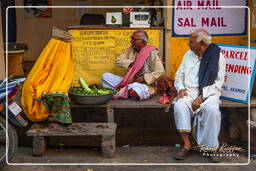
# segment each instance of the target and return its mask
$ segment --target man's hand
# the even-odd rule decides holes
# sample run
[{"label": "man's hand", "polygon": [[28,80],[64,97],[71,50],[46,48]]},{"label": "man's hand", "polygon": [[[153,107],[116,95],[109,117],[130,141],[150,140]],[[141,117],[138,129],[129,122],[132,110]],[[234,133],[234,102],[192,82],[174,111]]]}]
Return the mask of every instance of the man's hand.
[{"label": "man's hand", "polygon": [[193,111],[197,110],[203,102],[204,100],[203,101],[203,96],[201,95],[197,97],[192,103],[192,107]]},{"label": "man's hand", "polygon": [[177,100],[184,97],[185,96],[187,96],[187,93],[185,89],[181,89],[178,94],[177,99]]},{"label": "man's hand", "polygon": [[141,83],[145,83],[144,76],[141,76],[137,78],[133,81],[136,82]]},{"label": "man's hand", "polygon": [[133,62],[129,64],[128,69],[128,70],[133,66],[134,62]]},{"label": "man's hand", "polygon": [[131,83],[135,82],[134,76],[130,81],[129,83],[131,84]]}]

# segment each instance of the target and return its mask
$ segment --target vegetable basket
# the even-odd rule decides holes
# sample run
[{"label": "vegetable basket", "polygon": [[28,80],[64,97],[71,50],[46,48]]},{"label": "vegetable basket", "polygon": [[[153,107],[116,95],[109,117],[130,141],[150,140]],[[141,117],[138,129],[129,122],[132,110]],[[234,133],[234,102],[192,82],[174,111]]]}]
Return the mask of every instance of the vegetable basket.
[{"label": "vegetable basket", "polygon": [[107,94],[91,95],[76,94],[74,93],[70,90],[69,91],[69,96],[71,100],[72,101],[78,104],[83,104],[90,105],[95,104],[93,105],[98,104],[104,104],[108,102],[112,97],[114,93],[115,95],[115,92],[112,92]]}]

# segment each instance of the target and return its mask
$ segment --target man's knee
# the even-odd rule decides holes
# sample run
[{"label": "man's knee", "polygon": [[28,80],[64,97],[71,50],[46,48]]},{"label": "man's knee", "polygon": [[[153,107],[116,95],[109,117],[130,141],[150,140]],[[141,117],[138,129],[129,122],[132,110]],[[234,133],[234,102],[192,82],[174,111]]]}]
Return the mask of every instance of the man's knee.
[{"label": "man's knee", "polygon": [[112,74],[110,73],[103,73],[101,79],[102,81],[107,80],[109,80],[111,78]]},{"label": "man's knee", "polygon": [[221,118],[220,109],[219,111],[219,106],[208,106],[204,107],[204,112],[208,114],[206,115],[212,119],[220,119]]},{"label": "man's knee", "polygon": [[185,102],[179,101],[175,103],[174,106],[174,112],[179,112],[180,110],[188,108],[187,104]]}]

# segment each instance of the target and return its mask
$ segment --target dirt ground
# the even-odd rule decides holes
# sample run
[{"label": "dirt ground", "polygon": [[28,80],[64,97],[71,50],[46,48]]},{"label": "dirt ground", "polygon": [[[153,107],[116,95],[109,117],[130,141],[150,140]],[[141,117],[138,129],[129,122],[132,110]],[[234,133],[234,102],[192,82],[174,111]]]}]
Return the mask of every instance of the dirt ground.
[{"label": "dirt ground", "polygon": [[[162,147],[133,147],[126,146],[117,148],[115,157],[111,159],[105,158],[102,157],[101,152],[99,148],[51,148],[47,150],[44,156],[40,157],[36,157],[32,156],[32,148],[19,148],[15,156],[10,165],[3,169],[3,171],[69,171],[69,170],[76,171],[80,170],[87,171],[153,171],[186,170],[211,170],[226,171],[255,170],[256,166],[256,160],[251,159],[250,164],[245,164],[249,161],[245,154],[241,154],[237,157],[225,157],[222,162],[216,165],[216,164],[209,163],[208,157],[203,157],[201,153],[195,152],[184,161],[178,161],[173,159],[172,157],[177,149],[176,148]],[[191,166],[191,164],[197,164],[197,166]]]}]

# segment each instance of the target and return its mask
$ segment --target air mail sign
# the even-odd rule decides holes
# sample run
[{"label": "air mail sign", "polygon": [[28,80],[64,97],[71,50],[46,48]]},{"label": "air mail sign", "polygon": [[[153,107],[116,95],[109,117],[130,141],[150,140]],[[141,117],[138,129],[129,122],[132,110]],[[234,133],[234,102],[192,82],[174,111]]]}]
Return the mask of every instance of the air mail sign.
[{"label": "air mail sign", "polygon": [[246,0],[174,0],[173,19],[172,23],[173,27],[173,36],[189,36],[190,32],[198,28],[203,28],[207,30],[210,34],[215,35],[241,35],[246,33],[246,23],[245,16],[247,8],[245,7],[246,3]]}]

